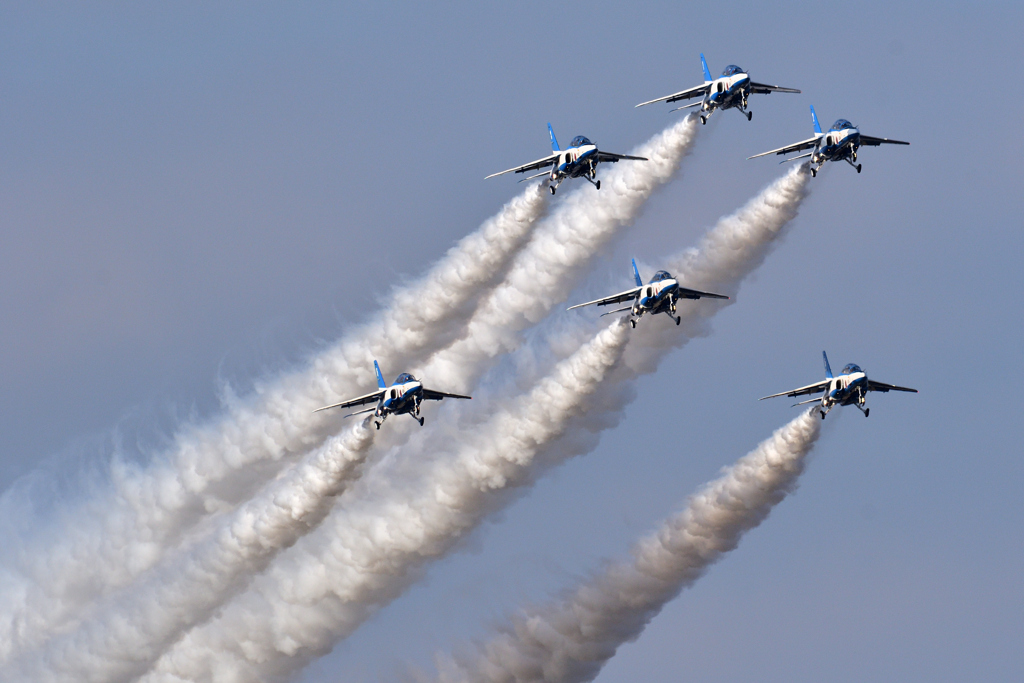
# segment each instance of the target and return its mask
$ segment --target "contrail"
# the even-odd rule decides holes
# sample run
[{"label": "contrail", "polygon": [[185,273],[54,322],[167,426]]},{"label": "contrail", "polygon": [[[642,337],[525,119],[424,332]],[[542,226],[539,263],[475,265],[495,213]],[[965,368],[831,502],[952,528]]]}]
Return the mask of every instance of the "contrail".
[{"label": "contrail", "polygon": [[651,620],[685,588],[689,587],[726,553],[735,548],[745,533],[759,525],[796,485],[808,455],[820,435],[820,421],[808,410],[780,429],[690,498],[684,510],[662,522],[657,531],[635,545],[629,561],[616,563],[576,587],[565,599],[516,614],[510,626],[481,646],[475,656],[439,661],[441,683],[514,683],[519,682],[580,683],[593,680],[622,644],[637,639]]},{"label": "contrail", "polygon": [[183,426],[166,453],[139,467],[115,455],[102,484],[85,492],[77,503],[58,502],[42,516],[27,517],[40,491],[15,486],[0,499],[0,511],[7,522],[0,571],[0,664],[56,632],[71,628],[84,608],[100,597],[124,586],[157,563],[166,549],[176,547],[190,529],[213,512],[234,508],[289,461],[321,444],[338,423],[311,410],[339,397],[363,392],[372,378],[372,360],[377,357],[388,370],[419,362],[426,354],[458,337],[483,295],[506,275],[513,256],[525,243],[547,206],[544,192],[534,185],[523,192],[473,233],[460,241],[424,276],[394,290],[382,312],[309,361],[305,369],[265,382],[244,400],[226,396],[225,414],[204,426]]},{"label": "contrail", "polygon": [[198,543],[188,545],[168,557],[127,590],[109,596],[74,633],[50,640],[43,649],[10,666],[22,681],[129,681],[146,672],[169,645],[189,628],[208,619],[216,608],[247,585],[253,576],[263,570],[277,552],[288,547],[324,519],[335,496],[360,475],[374,435],[365,421],[331,439],[221,522],[216,532]]},{"label": "contrail", "polygon": [[[527,450],[515,439],[501,440],[501,432],[518,430],[518,417],[501,409],[489,423],[443,434],[460,448],[481,450],[480,441],[492,438],[509,449],[495,466],[484,459],[474,459],[472,472],[453,465],[450,458],[439,458],[427,475],[407,487],[400,486],[350,506],[282,557],[217,619],[188,633],[158,664],[146,681],[210,680],[215,672],[245,680],[280,680],[351,633],[365,619],[415,581],[423,564],[449,551],[458,540],[510,499],[499,493],[547,467],[593,449],[598,433],[615,424],[632,395],[628,379],[648,371],[657,354],[666,354],[677,342],[661,345],[644,342],[643,364],[629,366],[619,363],[602,372],[601,391],[577,396],[583,407],[560,415],[568,423],[546,432],[544,442],[529,442]],[[694,270],[712,277],[720,267],[727,274],[715,282],[730,284],[723,290],[735,292],[741,280],[755,270],[805,197],[808,174],[805,168],[785,175],[735,214],[719,221],[690,256]],[[478,501],[480,480],[488,480],[489,504],[465,504],[462,495]],[[625,352],[628,357],[643,327],[656,327],[650,323],[631,332]],[[457,509],[460,523],[453,524],[437,509]],[[543,410],[544,402],[537,399],[536,410]],[[564,362],[576,361],[579,351]],[[625,328],[619,320],[612,329]],[[679,327],[666,325],[678,335]]]},{"label": "contrail", "polygon": [[418,577],[422,564],[445,553],[497,506],[495,493],[527,482],[531,463],[541,446],[558,435],[572,416],[578,415],[618,360],[628,338],[628,327],[618,320],[562,362],[529,392],[515,399],[456,446],[455,456],[435,462],[415,488],[399,498],[384,502],[376,501],[332,515],[321,529],[307,537],[296,555],[284,557],[255,582],[275,592],[250,591],[228,607],[217,621],[189,632],[144,681],[219,680],[259,681],[282,680],[314,656],[322,654]]}]

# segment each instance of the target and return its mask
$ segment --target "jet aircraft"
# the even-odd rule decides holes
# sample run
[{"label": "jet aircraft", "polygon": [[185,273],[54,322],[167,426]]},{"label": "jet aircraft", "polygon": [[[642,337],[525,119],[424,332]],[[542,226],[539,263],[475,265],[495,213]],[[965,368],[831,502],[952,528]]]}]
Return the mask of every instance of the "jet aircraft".
[{"label": "jet aircraft", "polygon": [[881,383],[868,379],[866,373],[857,365],[852,363],[845,366],[838,377],[833,376],[827,357],[823,350],[823,358],[827,377],[824,381],[809,385],[787,392],[783,392],[764,397],[758,400],[782,396],[794,397],[825,392],[820,396],[800,402],[793,406],[817,402],[821,402],[819,410],[822,418],[835,406],[856,405],[867,418],[870,409],[865,408],[866,394],[871,391],[885,392],[898,391],[918,393],[916,389]]},{"label": "jet aircraft", "polygon": [[345,415],[344,418],[374,411],[376,427],[378,431],[388,415],[408,413],[423,426],[425,420],[420,414],[420,405],[423,400],[441,400],[445,398],[470,399],[470,396],[461,395],[430,390],[423,387],[422,383],[409,373],[401,373],[390,387],[386,385],[377,361],[373,360],[379,388],[377,391],[349,400],[316,409],[314,412],[335,408],[344,408],[360,406],[376,402],[375,407]]},{"label": "jet aircraft", "polygon": [[738,66],[728,65],[717,79],[712,78],[703,54],[700,54],[704,75],[705,83],[673,94],[636,105],[638,107],[664,101],[669,103],[701,96],[701,101],[683,106],[671,111],[700,106],[700,118],[703,125],[716,109],[736,108],[750,120],[753,113],[747,110],[748,98],[751,94],[769,94],[773,92],[800,93],[801,90],[752,82],[748,73]]},{"label": "jet aircraft", "polygon": [[811,171],[813,177],[826,161],[846,161],[860,173],[863,165],[856,163],[859,149],[862,145],[877,146],[888,144],[909,145],[909,142],[868,136],[861,134],[859,129],[847,120],[839,118],[826,133],[822,133],[813,105],[810,108],[815,135],[811,138],[794,144],[749,157],[749,159],[775,154],[782,155],[792,152],[811,149],[809,153],[786,159],[779,163],[810,157]]},{"label": "jet aircraft", "polygon": [[646,313],[651,314],[664,313],[675,319],[676,325],[680,325],[681,317],[675,315],[678,299],[699,299],[703,297],[719,299],[730,299],[726,296],[684,288],[666,271],[662,270],[657,272],[645,286],[643,282],[634,259],[632,265],[636,286],[618,294],[608,297],[572,306],[566,310],[571,310],[590,305],[604,306],[632,301],[632,305],[602,314],[602,316],[625,311],[631,311],[630,324],[634,329],[638,320]]},{"label": "jet aircraft", "polygon": [[552,154],[544,158],[485,177],[487,179],[512,172],[519,173],[550,167],[551,170],[524,178],[521,182],[548,175],[547,181],[550,192],[554,195],[558,186],[567,178],[582,177],[591,182],[599,191],[601,184],[596,178],[596,168],[599,162],[613,163],[622,159],[647,161],[647,158],[599,151],[596,145],[583,135],[574,137],[566,150],[560,148],[550,123],[547,123],[551,140]]}]

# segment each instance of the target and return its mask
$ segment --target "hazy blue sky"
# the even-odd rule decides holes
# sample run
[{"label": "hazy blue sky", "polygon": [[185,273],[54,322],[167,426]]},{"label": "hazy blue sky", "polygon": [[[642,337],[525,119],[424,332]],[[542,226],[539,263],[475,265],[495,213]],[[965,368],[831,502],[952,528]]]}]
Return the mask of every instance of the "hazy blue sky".
[{"label": "hazy blue sky", "polygon": [[851,408],[834,414],[798,492],[609,664],[599,681],[800,681],[1009,680],[1024,677],[1024,467],[1017,372],[1024,354],[1021,91],[1020,3],[518,3],[464,5],[207,3],[0,6],[0,377],[0,481],[5,489],[26,472],[70,487],[119,440],[144,457],[183,420],[215,416],[222,382],[244,391],[253,380],[293,365],[375,309],[393,282],[419,273],[520,189],[512,179],[482,176],[544,155],[549,120],[563,141],[583,133],[610,151],[625,152],[675,120],[668,107],[632,105],[701,82],[700,51],[714,73],[735,62],[759,80],[803,89],[803,94],[756,97],[750,124],[733,111],[714,116],[677,179],[651,200],[638,224],[597,260],[592,280],[576,296],[629,286],[631,255],[656,266],[659,254],[679,251],[783,171],[773,160],[745,157],[810,136],[809,103],[825,123],[844,116],[870,135],[910,140],[911,146],[866,149],[862,175],[839,163],[820,174],[791,234],[714,325],[715,333],[668,358],[659,374],[638,382],[639,399],[596,451],[551,473],[451,558],[306,673],[305,681],[372,681],[430,667],[433,655],[482,636],[517,605],[550,597],[628,546],[693,491],[795,414],[786,400],[758,403],[757,397],[818,380],[822,348],[836,367],[856,361],[875,379],[918,387],[919,395],[874,395],[868,421]]}]

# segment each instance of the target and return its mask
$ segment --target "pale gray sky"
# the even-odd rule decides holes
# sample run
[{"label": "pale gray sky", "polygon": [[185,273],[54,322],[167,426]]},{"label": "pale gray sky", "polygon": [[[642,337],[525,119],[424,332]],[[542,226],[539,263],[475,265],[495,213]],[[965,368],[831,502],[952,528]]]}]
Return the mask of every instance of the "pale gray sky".
[{"label": "pale gray sky", "polygon": [[809,103],[825,123],[847,117],[870,135],[910,140],[911,146],[866,149],[862,175],[838,163],[818,177],[791,234],[714,325],[716,333],[667,358],[660,373],[637,382],[639,398],[595,452],[549,474],[453,556],[303,675],[306,682],[379,680],[431,665],[432,656],[480,637],[520,604],[544,600],[615,555],[795,413],[784,400],[758,403],[757,397],[817,380],[823,348],[836,368],[857,361],[875,379],[918,387],[921,394],[873,396],[870,420],[849,408],[834,416],[798,492],[609,664],[599,681],[1011,680],[1024,675],[1022,435],[1014,372],[1024,351],[1021,113],[1019,3],[705,3],[525,3],[430,7],[420,5],[132,4],[87,8],[57,4],[0,8],[0,317],[0,481],[5,489],[27,474],[70,491],[105,463],[112,439],[148,458],[182,421],[214,418],[222,381],[244,391],[257,379],[290,367],[372,311],[394,280],[415,276],[522,188],[511,179],[482,176],[544,155],[549,120],[562,141],[583,133],[607,150],[625,152],[675,120],[666,107],[632,105],[701,82],[700,51],[714,73],[735,62],[759,80],[803,89],[803,94],[756,98],[750,124],[733,111],[715,115],[677,179],[653,197],[636,226],[598,259],[581,296],[630,283],[629,257],[649,263],[685,247],[783,171],[773,160],[745,157],[810,136]]}]

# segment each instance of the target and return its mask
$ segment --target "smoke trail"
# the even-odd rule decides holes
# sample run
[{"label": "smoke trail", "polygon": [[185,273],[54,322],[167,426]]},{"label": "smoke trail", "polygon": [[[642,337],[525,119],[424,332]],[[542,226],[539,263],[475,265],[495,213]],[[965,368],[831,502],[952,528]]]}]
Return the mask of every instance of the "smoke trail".
[{"label": "smoke trail", "polygon": [[[469,505],[448,491],[478,492],[473,487],[480,477],[490,477],[492,494],[521,481],[530,472],[489,471],[480,463],[480,471],[460,484],[457,477],[469,474],[441,461],[426,478],[412,487],[358,505],[337,516],[256,581],[252,590],[228,607],[220,618],[190,633],[161,660],[149,681],[210,680],[214,673],[243,680],[278,680],[350,633],[378,607],[399,594],[414,579],[423,563],[448,551],[460,537],[508,500],[498,495],[485,505]],[[759,265],[806,195],[808,171],[798,168],[767,188],[738,212],[722,220],[702,241],[701,248],[688,254],[693,270],[715,280],[726,291],[735,292],[741,280]],[[646,366],[620,364],[605,373],[600,393],[578,397],[587,408],[562,415],[570,423],[549,431],[545,442],[531,445],[529,458],[520,459],[518,468],[544,468],[593,449],[599,432],[613,425],[632,396],[629,382],[680,341],[657,345],[647,342],[643,346]],[[472,447],[496,429],[515,430],[515,417],[502,412],[486,425],[445,435],[465,447]],[[461,525],[452,525],[425,502],[440,497],[463,515]],[[630,333],[627,355],[645,328],[656,328],[656,319]],[[514,449],[505,458],[519,457]]]},{"label": "smoke trail", "polygon": [[[536,231],[533,239],[511,268],[502,286],[479,306],[465,335],[426,368],[429,377],[450,376],[444,372],[454,358],[463,373],[457,377],[446,379],[446,386],[469,382],[483,372],[495,355],[517,343],[515,333],[532,324],[532,313],[549,310],[554,301],[551,294],[565,288],[566,284],[618,229],[630,221],[653,191],[675,174],[683,157],[691,148],[697,128],[692,117],[680,122],[655,137],[638,151],[652,160],[640,164],[624,164],[608,173],[604,180],[606,189],[600,193],[587,193],[585,200],[579,192],[570,194],[542,230]],[[320,365],[320,370],[328,374],[350,369]],[[536,276],[538,266],[545,276],[543,285]],[[371,359],[367,351],[362,366],[366,367]],[[494,345],[493,340],[499,336],[504,344]],[[433,375],[430,369],[440,367],[442,369]],[[345,358],[352,365],[352,353]]]},{"label": "smoke trail", "polygon": [[786,228],[796,216],[810,189],[808,166],[802,165],[794,168],[766,188],[736,212],[722,219],[703,237],[698,246],[671,257],[658,267],[666,267],[678,276],[682,285],[706,291],[724,293],[733,297],[733,301],[709,305],[699,302],[680,309],[683,330],[662,324],[663,320],[653,319],[637,326],[637,334],[626,354],[625,364],[629,369],[630,379],[638,373],[652,372],[667,350],[684,345],[692,338],[709,334],[708,320],[723,306],[732,304],[743,280],[759,267],[784,234]]},{"label": "smoke trail", "polygon": [[700,127],[692,113],[630,153],[649,158],[647,162],[622,162],[605,174],[600,192],[593,192],[586,188],[567,197],[535,233],[534,238],[517,257],[504,283],[490,294],[466,329],[465,335],[445,351],[433,356],[423,376],[443,376],[446,382],[466,390],[484,372],[495,355],[516,349],[520,343],[519,332],[540,322],[556,303],[561,303],[580,277],[583,269],[622,227],[632,222],[653,191],[674,177],[683,159],[691,150]]},{"label": "smoke trail", "polygon": [[568,597],[553,604],[524,611],[514,617],[510,628],[483,645],[472,659],[440,661],[442,683],[482,682],[503,683],[544,681],[552,683],[575,683],[593,680],[620,645],[636,639],[664,606],[704,574],[711,564],[736,547],[744,533],[759,525],[796,485],[807,457],[820,435],[820,422],[810,410],[799,415],[689,499],[686,509],[663,522],[657,531],[635,545],[630,561],[614,564],[574,589]]},{"label": "smoke trail", "polygon": [[332,515],[324,526],[271,568],[269,575],[257,578],[255,588],[230,605],[215,623],[192,630],[159,664],[145,681],[216,680],[279,681],[346,635],[418,577],[424,562],[442,555],[496,507],[495,493],[525,483],[538,448],[559,434],[571,416],[580,415],[587,397],[599,388],[609,369],[618,361],[628,336],[628,327],[618,320],[560,363],[528,393],[518,397],[456,445],[454,457],[435,462],[413,491],[383,503],[377,501]]},{"label": "smoke trail", "polygon": [[[46,636],[72,627],[81,610],[98,597],[124,586],[157,563],[165,549],[178,545],[186,532],[213,511],[230,509],[276,473],[285,461],[320,444],[336,422],[310,411],[340,396],[361,393],[373,378],[369,370],[374,356],[387,368],[398,368],[420,361],[426,352],[457,337],[488,288],[503,278],[515,253],[522,247],[546,207],[545,194],[534,185],[452,248],[425,276],[393,291],[386,309],[337,344],[313,357],[306,369],[269,381],[244,400],[226,395],[226,414],[203,427],[183,427],[166,453],[142,467],[114,455],[107,480],[74,504],[56,500],[51,519],[28,519],[5,538],[0,577],[0,663],[37,644]],[[6,492],[0,502],[3,519],[22,521],[39,493],[25,487]]]},{"label": "smoke trail", "polygon": [[298,465],[238,509],[207,539],[182,549],[123,592],[113,594],[75,633],[52,640],[45,648],[13,666],[22,680],[47,681],[127,681],[145,672],[183,631],[209,618],[213,611],[245,586],[254,574],[262,571],[277,552],[294,544],[297,540],[324,519],[334,498],[358,477],[374,439],[365,420],[339,436],[331,438]]}]

